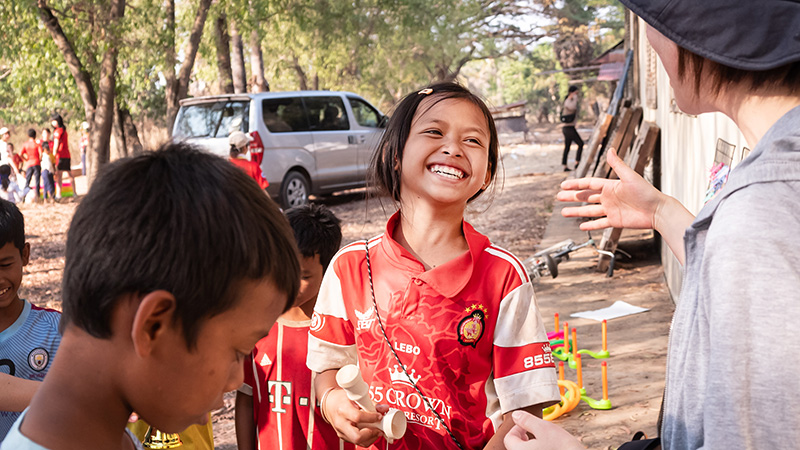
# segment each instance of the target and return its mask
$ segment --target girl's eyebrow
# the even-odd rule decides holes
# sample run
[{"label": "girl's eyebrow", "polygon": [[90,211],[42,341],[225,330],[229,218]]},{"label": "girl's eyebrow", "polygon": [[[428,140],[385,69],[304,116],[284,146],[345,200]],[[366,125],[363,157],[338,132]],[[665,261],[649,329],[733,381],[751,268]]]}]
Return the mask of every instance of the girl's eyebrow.
[{"label": "girl's eyebrow", "polygon": [[[488,134],[485,130],[479,127],[475,126],[471,127],[469,127],[465,129],[465,131],[470,132],[479,133],[485,136],[489,135]],[[432,118],[427,120],[427,122],[438,124],[447,123],[445,122],[447,121],[436,118]]]}]

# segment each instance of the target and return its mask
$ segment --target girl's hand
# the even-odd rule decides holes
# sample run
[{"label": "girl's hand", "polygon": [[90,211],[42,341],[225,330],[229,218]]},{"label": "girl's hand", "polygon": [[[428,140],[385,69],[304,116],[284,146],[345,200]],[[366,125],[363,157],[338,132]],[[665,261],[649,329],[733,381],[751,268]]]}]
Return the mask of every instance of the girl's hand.
[{"label": "girl's hand", "polygon": [[594,178],[584,178],[564,181],[561,186],[562,191],[557,194],[557,200],[567,202],[587,202],[591,204],[577,207],[570,207],[562,209],[562,215],[566,217],[590,217],[599,218],[580,225],[581,230],[596,230],[610,227],[640,229],[651,229],[657,227],[657,213],[663,208],[669,197],[659,191],[629,167],[619,158],[614,150],[609,150],[606,160],[620,178],[617,180]]},{"label": "girl's hand", "polygon": [[340,438],[362,447],[368,447],[383,435],[376,428],[359,428],[357,424],[379,422],[389,409],[387,405],[377,405],[378,412],[366,412],[348,398],[344,390],[340,388],[336,388],[328,394],[323,405],[323,415],[328,419]]},{"label": "girl's hand", "polygon": [[[534,416],[526,412],[517,410],[513,412],[512,415],[515,425],[504,438],[504,444],[508,450],[523,450],[546,449],[573,450],[584,449],[578,440],[562,428],[550,422],[545,421]],[[534,436],[529,437],[529,433]]]}]

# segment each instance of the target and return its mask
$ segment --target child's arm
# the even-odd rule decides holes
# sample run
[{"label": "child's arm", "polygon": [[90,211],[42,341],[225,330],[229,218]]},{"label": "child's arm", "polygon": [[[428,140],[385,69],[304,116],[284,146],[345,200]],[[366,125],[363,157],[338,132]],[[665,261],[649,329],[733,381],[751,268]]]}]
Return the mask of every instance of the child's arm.
[{"label": "child's arm", "polygon": [[338,370],[328,370],[316,374],[314,384],[315,391],[320,397],[320,411],[337,433],[340,438],[362,447],[368,447],[380,437],[382,436],[381,432],[373,428],[358,428],[357,423],[372,423],[380,421],[382,417],[389,409],[387,405],[376,405],[378,412],[374,413],[362,410],[353,402],[349,400],[343,389],[338,386],[335,376]]},{"label": "child's arm", "polygon": [[41,384],[41,382],[16,377],[4,373],[0,373],[0,410],[5,411],[20,412],[27,408],[33,396]]},{"label": "child's arm", "polygon": [[238,448],[241,450],[256,450],[256,433],[254,419],[254,404],[252,395],[245,394],[238,390],[236,394],[235,411],[235,426]]}]

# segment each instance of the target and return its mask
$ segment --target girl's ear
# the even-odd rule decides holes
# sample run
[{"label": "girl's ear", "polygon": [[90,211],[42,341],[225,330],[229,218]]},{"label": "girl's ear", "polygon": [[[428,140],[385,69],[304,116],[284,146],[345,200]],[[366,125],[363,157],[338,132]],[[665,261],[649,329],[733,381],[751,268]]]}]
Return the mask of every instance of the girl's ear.
[{"label": "girl's ear", "polygon": [[482,190],[484,190],[488,187],[492,180],[492,177],[491,172],[488,167],[487,170],[484,183],[482,187]]},{"label": "girl's ear", "polygon": [[401,167],[398,159],[396,155],[394,158],[394,162],[393,169],[394,171],[399,172]]},{"label": "girl's ear", "polygon": [[131,337],[135,353],[142,358],[150,355],[161,339],[167,332],[168,328],[173,325],[173,319],[176,307],[176,299],[170,292],[163,290],[157,290],[147,294],[141,299],[134,315],[131,332]]}]

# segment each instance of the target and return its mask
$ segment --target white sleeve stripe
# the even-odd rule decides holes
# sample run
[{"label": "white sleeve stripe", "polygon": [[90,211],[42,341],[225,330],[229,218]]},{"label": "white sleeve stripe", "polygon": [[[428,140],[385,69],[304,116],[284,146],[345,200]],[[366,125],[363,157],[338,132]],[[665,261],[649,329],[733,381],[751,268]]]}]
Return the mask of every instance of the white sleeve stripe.
[{"label": "white sleeve stripe", "polygon": [[522,264],[519,260],[510,253],[502,248],[492,246],[486,248],[485,251],[490,254],[501,258],[508,262],[513,266],[517,273],[523,283],[527,283],[529,280],[527,273]]}]

